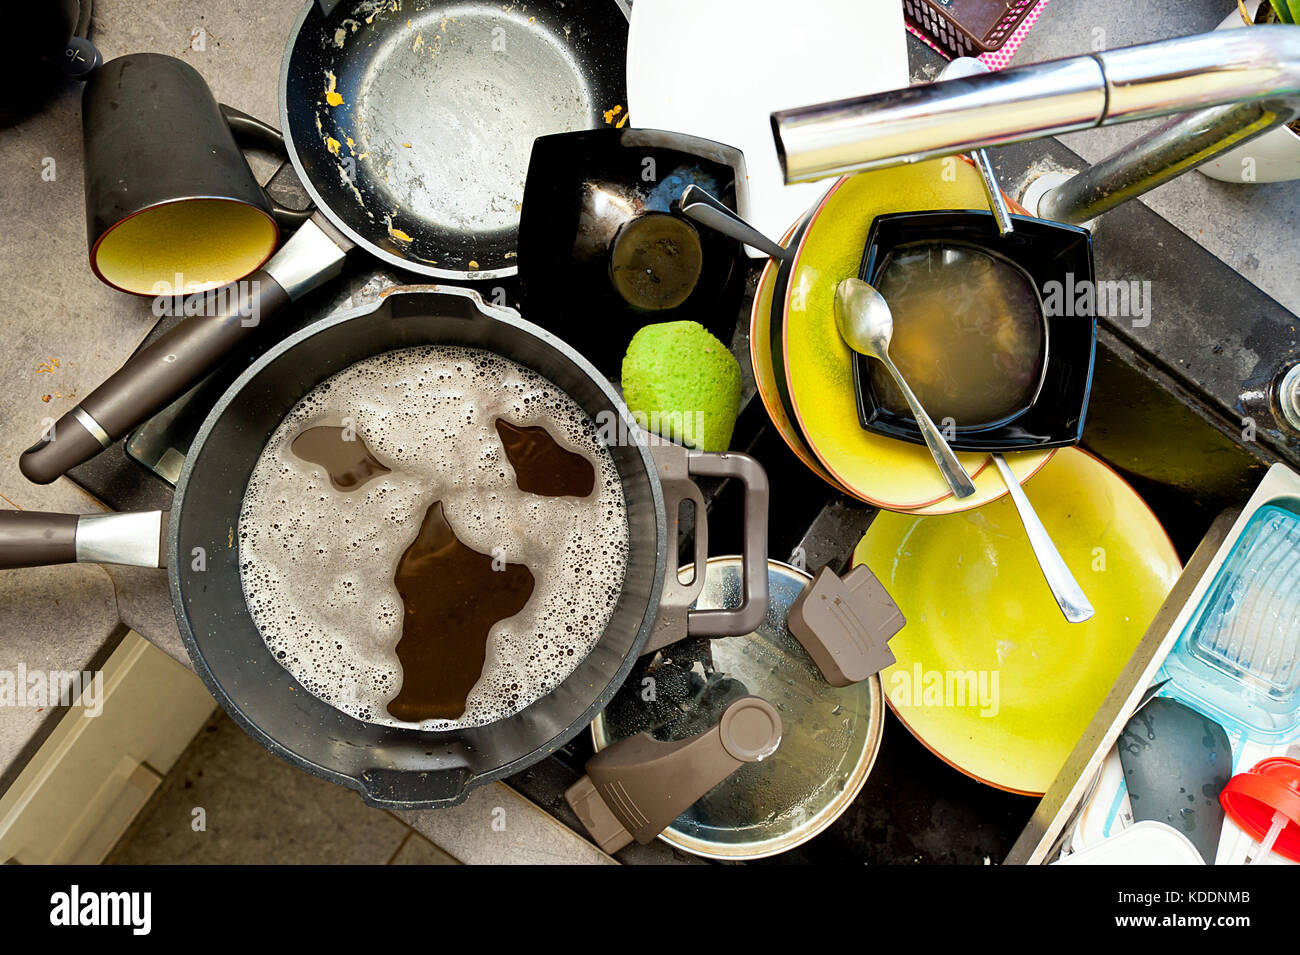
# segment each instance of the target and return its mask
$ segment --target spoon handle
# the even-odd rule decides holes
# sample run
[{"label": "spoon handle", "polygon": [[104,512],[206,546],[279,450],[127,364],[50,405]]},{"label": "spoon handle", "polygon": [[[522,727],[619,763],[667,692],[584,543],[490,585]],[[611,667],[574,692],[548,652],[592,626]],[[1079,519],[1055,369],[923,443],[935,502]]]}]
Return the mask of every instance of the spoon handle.
[{"label": "spoon handle", "polygon": [[1078,623],[1091,619],[1094,609],[1062,558],[1002,454],[994,453],[992,457],[1002,476],[1018,511],[1036,558],[1049,587],[1065,618],[1072,623]]},{"label": "spoon handle", "polygon": [[960,499],[974,494],[976,489],[970,477],[903,377],[886,352],[882,351],[878,358],[891,374],[908,404],[920,431],[942,475],[955,496]]},{"label": "spoon handle", "polygon": [[776,259],[783,259],[790,255],[790,251],[771,240],[702,188],[693,184],[686,187],[679,200],[679,208],[683,214],[701,224],[759,250]]}]

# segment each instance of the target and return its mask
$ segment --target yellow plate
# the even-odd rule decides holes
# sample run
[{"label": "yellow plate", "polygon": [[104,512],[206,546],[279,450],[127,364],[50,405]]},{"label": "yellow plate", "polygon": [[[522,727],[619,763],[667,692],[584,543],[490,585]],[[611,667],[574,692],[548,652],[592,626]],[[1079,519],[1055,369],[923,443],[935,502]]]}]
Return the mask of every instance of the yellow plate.
[{"label": "yellow plate", "polygon": [[[780,263],[775,259],[769,259],[760,276],[751,311],[750,338],[751,362],[759,395],[776,429],[789,448],[805,465],[838,490],[853,497],[858,497],[834,479],[817,460],[805,443],[788,416],[777,389],[771,350],[771,311],[776,281]],[[785,246],[797,229],[797,225],[788,230],[780,242]]]},{"label": "yellow plate", "polygon": [[[784,308],[784,362],[796,423],[810,450],[833,480],[864,500],[890,510],[926,509],[926,513],[948,513],[977,507],[1006,495],[1006,489],[986,454],[957,453],[976,484],[977,494],[959,501],[952,496],[925,447],[865,431],[859,424],[852,375],[853,354],[838,334],[833,313],[834,289],[840,280],[858,273],[870,226],[876,215],[914,210],[981,208],[987,206],[981,180],[970,163],[942,159],[846,177],[837,182],[818,206],[796,254]],[[1023,483],[1048,461],[1052,450],[1006,454],[1013,471]]]},{"label": "yellow plate", "polygon": [[1118,475],[1083,450],[1065,448],[1024,488],[1053,540],[1097,612],[1085,624],[1067,624],[1044,582],[1012,502],[1008,498],[972,512],[936,517],[881,513],[854,552],[855,563],[866,563],[887,587],[908,621],[890,644],[898,662],[883,673],[885,695],[896,715],[926,747],[963,773],[1001,789],[1035,795],[1047,789],[1121,671],[1180,572],[1178,557],[1161,525],[1143,501]]}]

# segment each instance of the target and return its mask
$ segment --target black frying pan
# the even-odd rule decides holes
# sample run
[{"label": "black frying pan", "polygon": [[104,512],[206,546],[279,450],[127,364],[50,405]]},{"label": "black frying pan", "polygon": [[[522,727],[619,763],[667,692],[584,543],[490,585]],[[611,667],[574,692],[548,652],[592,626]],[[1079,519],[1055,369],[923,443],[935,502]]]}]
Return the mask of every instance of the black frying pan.
[{"label": "black frying pan", "polygon": [[[609,426],[611,437],[637,435],[636,423],[606,378],[571,347],[507,309],[485,305],[474,291],[449,287],[417,286],[393,290],[376,303],[319,321],[276,345],[240,375],[210,412],[186,456],[170,515],[156,511],[81,516],[0,510],[0,569],[79,561],[168,567],[178,626],[195,669],[231,717],[268,749],[302,769],[357,790],[371,804],[397,810],[444,806],[463,801],[471,786],[508,776],[548,756],[586,727],[622,684],[638,655],[687,637],[751,633],[767,614],[767,479],[760,465],[746,454],[694,452],[673,444],[651,449],[631,439],[608,446],[624,490],[630,554],[622,589],[611,620],[594,648],[556,688],[515,715],[480,727],[448,731],[387,727],[354,719],[307,692],[267,649],[247,609],[239,569],[239,522],[246,483],[270,436],[298,401],[324,379],[359,361],[391,350],[430,344],[484,348],[533,369],[567,392],[599,426]],[[701,516],[705,504],[691,477],[738,478],[744,485],[744,592],[739,608],[723,610],[688,610],[705,583],[702,575],[683,585],[677,575],[678,518],[681,502],[690,499]],[[696,520],[696,561],[707,555],[707,522]]]},{"label": "black frying pan", "polygon": [[399,5],[387,0],[337,0],[303,8],[284,60],[281,81],[281,121],[291,157],[304,185],[328,218],[353,241],[389,264],[443,280],[491,279],[514,274],[520,208],[533,140],[538,136],[603,126],[605,111],[626,106],[625,73],[627,23],[618,6],[608,0],[550,0],[511,5],[495,0],[418,0]]},{"label": "black frying pan", "polygon": [[514,275],[518,219],[532,143],[536,136],[604,125],[606,111],[626,106],[624,75],[627,34],[626,14],[615,0],[544,0],[523,4],[462,0],[311,0],[301,12],[285,50],[280,85],[281,118],[288,154],[319,210],[267,263],[238,284],[242,294],[225,298],[218,313],[184,321],[137,354],[58,422],[19,461],[27,479],[46,484],[98,453],[188,390],[276,311],[341,272],[345,254],[357,244],[390,265],[447,282]]}]

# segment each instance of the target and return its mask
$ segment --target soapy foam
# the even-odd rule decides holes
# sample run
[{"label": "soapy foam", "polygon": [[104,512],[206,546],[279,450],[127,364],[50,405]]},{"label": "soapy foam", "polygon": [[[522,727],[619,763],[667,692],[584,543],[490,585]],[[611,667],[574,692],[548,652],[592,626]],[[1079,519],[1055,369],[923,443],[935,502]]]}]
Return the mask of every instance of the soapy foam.
[{"label": "soapy foam", "polygon": [[[474,549],[529,568],[537,583],[525,609],[492,627],[483,672],[460,719],[423,721],[425,730],[477,726],[508,717],[549,692],[567,677],[600,639],[621,592],[628,552],[628,532],[622,487],[612,457],[599,441],[594,423],[570,397],[539,374],[490,352],[454,346],[428,346],[389,352],[351,366],[316,387],[294,407],[272,436],[250,476],[239,523],[241,577],[248,610],[271,652],[312,694],[358,719],[386,725],[410,726],[391,717],[385,706],[400,690],[402,670],[394,649],[401,635],[404,606],[393,581],[396,568],[432,502],[440,500],[459,539]],[[521,426],[543,425],[560,444],[587,457],[596,468],[595,488],[586,498],[537,496],[520,491],[494,426],[497,416]],[[350,492],[336,491],[322,467],[300,459],[289,449],[294,438],[309,426],[348,424],[389,472]]]}]

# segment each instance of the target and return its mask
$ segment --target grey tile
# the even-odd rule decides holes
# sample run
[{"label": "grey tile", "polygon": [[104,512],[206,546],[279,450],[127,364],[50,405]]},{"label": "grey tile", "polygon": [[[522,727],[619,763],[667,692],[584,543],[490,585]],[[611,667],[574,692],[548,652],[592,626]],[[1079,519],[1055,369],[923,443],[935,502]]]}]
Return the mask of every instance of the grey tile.
[{"label": "grey tile", "polygon": [[[119,621],[110,580],[102,568],[88,564],[0,571],[0,669],[18,681],[23,671],[77,671],[98,668],[124,632]],[[32,705],[0,705],[0,792],[6,790],[57,722],[59,707]]]},{"label": "grey tile", "polygon": [[416,832],[411,831],[407,839],[401,846],[389,864],[394,865],[461,865],[458,860]]},{"label": "grey tile", "polygon": [[[108,864],[384,864],[393,858],[411,830],[386,812],[366,806],[356,793],[303,772],[268,753],[222,713],[201,730],[133,826],[110,855]],[[193,828],[200,808],[206,825],[201,832]]]},{"label": "grey tile", "polygon": [[563,825],[533,803],[502,783],[493,783],[474,790],[464,804],[445,809],[404,812],[397,815],[425,836],[466,864],[520,864],[533,865],[618,864],[614,859]]}]

